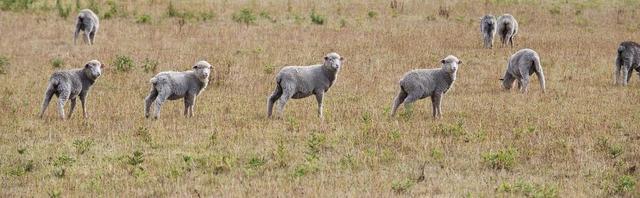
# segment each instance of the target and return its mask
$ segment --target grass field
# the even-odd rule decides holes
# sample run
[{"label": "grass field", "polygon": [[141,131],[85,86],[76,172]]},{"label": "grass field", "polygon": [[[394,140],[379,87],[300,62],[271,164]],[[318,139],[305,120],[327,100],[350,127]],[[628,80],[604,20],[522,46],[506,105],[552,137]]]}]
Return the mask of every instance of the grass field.
[{"label": "grass field", "polygon": [[[533,1],[522,0],[450,1],[401,1],[393,9],[389,0],[347,1],[280,0],[260,1],[195,0],[191,1],[84,1],[54,1],[0,0],[0,197],[144,196],[149,197],[249,196],[324,197],[362,196],[471,197],[640,197],[640,131],[640,80],[635,73],[628,87],[614,86],[612,77],[617,45],[624,40],[640,41],[640,2],[627,0]],[[275,74],[284,65],[307,65],[321,63],[323,55],[334,50],[346,58],[336,83],[325,96],[325,120],[317,119],[315,98],[290,100],[283,119],[266,119],[266,98],[273,91]],[[465,62],[460,66],[456,83],[444,98],[442,120],[432,119],[429,99],[419,101],[412,112],[393,118],[389,116],[391,102],[398,90],[397,81],[410,69],[439,67],[438,61],[451,53]],[[211,84],[198,98],[193,119],[182,117],[182,101],[167,102],[158,121],[143,119],[143,100],[149,89],[148,81],[156,72],[168,70],[187,70],[200,59],[208,60],[214,66]],[[49,74],[56,70],[79,67],[92,58],[109,65],[88,95],[89,119],[83,119],[78,108],[71,119],[61,122],[55,113],[55,103],[51,104],[43,120],[37,117]],[[539,52],[547,81],[547,93],[542,94],[534,76],[528,94],[502,91],[499,84],[509,56],[520,48],[531,48]],[[521,25],[513,48],[483,49],[479,25],[480,16],[487,14],[512,13]],[[102,18],[95,45],[73,44],[72,35],[77,9],[92,7]]]}]

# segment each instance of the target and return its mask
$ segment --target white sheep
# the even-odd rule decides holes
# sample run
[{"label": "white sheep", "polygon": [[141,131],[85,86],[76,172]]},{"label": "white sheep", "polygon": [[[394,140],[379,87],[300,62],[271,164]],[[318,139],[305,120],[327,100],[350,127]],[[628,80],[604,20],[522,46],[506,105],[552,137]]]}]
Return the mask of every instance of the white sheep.
[{"label": "white sheep", "polygon": [[315,94],[318,105],[318,116],[323,119],[323,101],[324,93],[327,92],[335,81],[344,59],[338,54],[333,52],[325,55],[323,64],[308,66],[287,66],[280,70],[276,77],[276,87],[272,95],[268,99],[267,116],[271,118],[273,105],[277,100],[279,103],[279,114],[283,116],[284,106],[290,98],[297,99],[308,97]]},{"label": "white sheep", "polygon": [[481,17],[480,26],[480,30],[483,36],[484,47],[489,49],[492,48],[494,39],[496,32],[496,18],[492,15],[485,15],[482,19]]},{"label": "white sheep", "polygon": [[518,32],[518,23],[514,17],[512,15],[508,14],[504,14],[498,18],[497,23],[497,32],[499,35],[501,39],[502,45],[503,47],[508,44],[510,44],[512,48],[513,46],[513,40],[516,35]]},{"label": "white sheep", "polygon": [[630,41],[625,41],[620,44],[617,51],[617,55],[615,69],[614,84],[621,84],[625,86],[627,85],[631,78],[633,70],[640,72],[640,44]]},{"label": "white sheep", "polygon": [[511,89],[513,85],[514,81],[516,81],[521,92],[524,93],[528,92],[529,78],[534,72],[538,77],[539,81],[543,94],[545,91],[545,79],[540,60],[538,53],[533,50],[529,49],[521,49],[510,57],[504,77],[501,79],[502,83],[502,87],[507,90]]},{"label": "white sheep", "polygon": [[64,107],[66,100],[71,100],[71,105],[68,116],[71,117],[76,104],[76,97],[79,96],[83,110],[83,115],[86,119],[88,116],[86,109],[86,98],[91,87],[101,74],[101,70],[102,64],[96,60],[92,60],[87,62],[83,68],[74,69],[54,72],[49,79],[48,85],[44,95],[44,98],[40,114],[40,118],[42,118],[54,93],[58,98],[58,112],[63,121],[65,118]]},{"label": "white sheep", "polygon": [[155,102],[155,113],[152,117],[156,119],[159,118],[162,104],[167,100],[175,100],[183,98],[185,106],[184,113],[185,117],[192,117],[194,114],[194,107],[197,96],[207,87],[212,66],[207,61],[199,61],[192,66],[192,70],[182,72],[168,71],[159,73],[150,79],[152,86],[149,94],[145,99],[144,113],[147,119],[150,115],[150,108],[153,102]]},{"label": "white sheep", "polygon": [[441,102],[445,93],[446,93],[456,80],[456,75],[458,68],[462,63],[458,58],[452,55],[450,55],[440,61],[441,65],[441,68],[435,69],[417,69],[406,73],[399,82],[400,90],[393,102],[391,115],[395,116],[397,110],[400,104],[404,103],[405,109],[409,110],[415,101],[429,97],[431,98],[434,118],[441,118],[442,114],[441,107]]},{"label": "white sheep", "polygon": [[89,9],[84,9],[79,12],[77,18],[74,35],[74,44],[76,44],[76,41],[80,31],[84,31],[85,37],[87,42],[91,45],[95,43],[95,36],[98,31],[99,27],[99,19],[97,15],[92,11]]}]

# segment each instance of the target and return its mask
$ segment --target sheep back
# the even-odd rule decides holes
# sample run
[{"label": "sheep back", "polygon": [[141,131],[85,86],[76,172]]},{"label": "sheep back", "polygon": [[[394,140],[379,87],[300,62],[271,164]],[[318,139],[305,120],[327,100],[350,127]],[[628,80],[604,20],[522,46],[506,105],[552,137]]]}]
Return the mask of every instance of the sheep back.
[{"label": "sheep back", "polygon": [[405,92],[410,93],[418,93],[422,94],[421,99],[431,96],[433,93],[437,92],[446,93],[454,81],[451,77],[449,73],[441,69],[417,69],[407,72],[402,78],[399,83],[401,87]]},{"label": "sheep back", "polygon": [[276,78],[277,83],[286,90],[294,91],[292,98],[297,99],[306,97],[314,94],[314,91],[319,90],[326,92],[332,85],[336,77],[336,73],[328,70],[322,65],[313,65],[311,66],[288,66],[281,69]]},{"label": "sheep back", "polygon": [[193,94],[198,95],[204,88],[206,86],[205,83],[199,80],[194,73],[194,71],[190,71],[180,72],[168,71],[170,72],[161,72],[152,78],[151,78],[150,82],[156,90],[169,92],[172,94],[167,98],[170,100],[174,100],[179,99],[184,97],[188,94]]}]

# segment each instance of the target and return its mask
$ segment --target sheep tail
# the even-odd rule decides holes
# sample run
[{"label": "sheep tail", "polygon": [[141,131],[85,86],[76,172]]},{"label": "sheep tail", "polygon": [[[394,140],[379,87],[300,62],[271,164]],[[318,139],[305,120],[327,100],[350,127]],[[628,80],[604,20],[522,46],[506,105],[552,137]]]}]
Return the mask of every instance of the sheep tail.
[{"label": "sheep tail", "polygon": [[539,59],[535,59],[537,60],[534,60],[535,72],[537,74],[540,84],[541,90],[542,88],[543,94],[545,91],[545,77],[542,69],[541,64]]},{"label": "sheep tail", "polygon": [[158,82],[158,79],[156,77],[152,77],[150,80],[150,83],[154,85]]},{"label": "sheep tail", "polygon": [[623,52],[625,50],[625,46],[624,45],[620,45],[618,49],[617,50],[619,54]]}]

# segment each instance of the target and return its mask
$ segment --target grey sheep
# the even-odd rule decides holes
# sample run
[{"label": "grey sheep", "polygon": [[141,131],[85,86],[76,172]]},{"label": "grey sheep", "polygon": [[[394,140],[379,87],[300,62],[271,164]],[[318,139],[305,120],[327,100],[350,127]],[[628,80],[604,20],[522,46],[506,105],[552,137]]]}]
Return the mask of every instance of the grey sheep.
[{"label": "grey sheep", "polygon": [[511,89],[515,80],[517,82],[518,86],[522,93],[526,93],[528,91],[529,79],[530,76],[535,73],[538,77],[541,89],[544,94],[545,90],[545,79],[543,71],[538,53],[530,49],[521,49],[510,57],[507,68],[503,78],[501,79],[503,88],[507,90]]},{"label": "grey sheep", "polygon": [[307,97],[315,94],[318,105],[318,116],[323,119],[323,98],[325,94],[333,84],[342,65],[343,58],[338,53],[333,52],[328,54],[324,58],[324,63],[310,66],[288,66],[281,69],[276,77],[276,87],[271,96],[268,97],[267,117],[271,117],[274,103],[278,100],[279,114],[283,116],[284,106],[290,98],[299,99]]},{"label": "grey sheep", "polygon": [[101,74],[101,70],[102,64],[96,60],[92,60],[87,62],[83,68],[74,69],[54,72],[50,77],[47,88],[45,92],[40,114],[40,118],[42,118],[53,95],[58,96],[58,112],[61,119],[65,120],[64,105],[67,100],[71,100],[71,105],[68,116],[70,118],[76,106],[76,97],[79,96],[83,110],[83,115],[86,119],[88,117],[86,109],[86,98],[91,87]]},{"label": "grey sheep", "polygon": [[503,48],[506,45],[511,45],[512,48],[513,46],[513,40],[516,35],[518,32],[518,23],[514,17],[512,15],[508,14],[504,14],[498,18],[497,23],[497,32],[501,39],[502,44]]},{"label": "grey sheep", "polygon": [[95,36],[98,31],[99,27],[99,19],[97,15],[92,11],[89,9],[84,9],[79,12],[77,18],[74,35],[74,44],[76,44],[76,41],[80,31],[84,31],[85,37],[87,42],[91,45],[95,43]]},{"label": "grey sheep", "polygon": [[485,15],[481,20],[480,30],[483,36],[484,46],[486,48],[492,48],[494,39],[496,32],[496,18],[492,15]]},{"label": "grey sheep", "polygon": [[626,41],[619,44],[617,51],[617,55],[615,67],[614,80],[614,84],[621,84],[625,86],[627,85],[631,78],[633,70],[640,72],[640,44],[630,41]]},{"label": "grey sheep", "polygon": [[149,95],[145,99],[145,105],[144,109],[145,117],[149,119],[151,106],[155,101],[155,112],[152,118],[159,119],[162,104],[167,100],[175,100],[183,98],[185,107],[184,112],[184,116],[191,117],[194,115],[194,107],[197,96],[207,87],[212,66],[207,61],[199,61],[192,66],[192,70],[182,72],[168,71],[159,73],[150,79],[150,83],[152,84]]},{"label": "grey sheep", "polygon": [[430,97],[432,102],[433,116],[435,118],[442,118],[441,103],[443,97],[456,80],[456,75],[458,68],[462,63],[458,58],[452,55],[450,55],[440,61],[441,65],[441,68],[435,69],[417,69],[406,73],[399,82],[400,90],[393,102],[391,116],[395,116],[397,110],[400,104],[404,103],[405,109],[409,110],[414,102],[420,99]]}]

